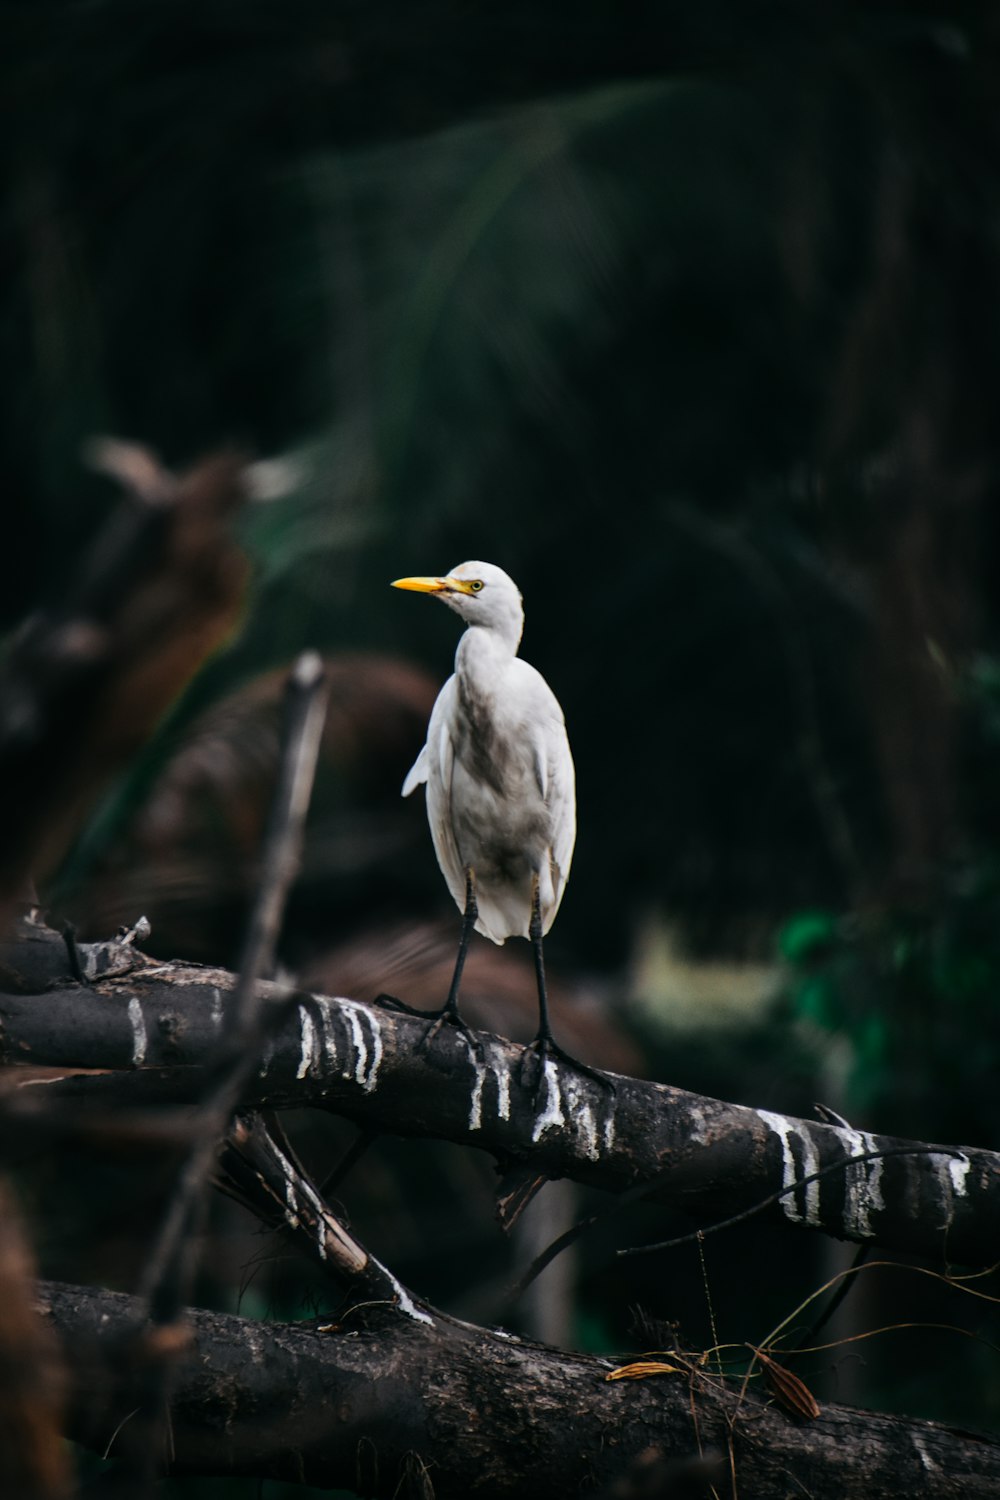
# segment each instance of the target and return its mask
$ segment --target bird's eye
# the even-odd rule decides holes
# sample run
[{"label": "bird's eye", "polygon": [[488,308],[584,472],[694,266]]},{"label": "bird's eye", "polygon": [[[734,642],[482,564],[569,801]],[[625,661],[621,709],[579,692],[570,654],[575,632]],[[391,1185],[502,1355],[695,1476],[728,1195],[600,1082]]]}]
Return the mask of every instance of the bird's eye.
[{"label": "bird's eye", "polygon": [[484,585],[482,580],[475,580],[470,582],[469,587],[471,592],[478,593],[483,589]]}]

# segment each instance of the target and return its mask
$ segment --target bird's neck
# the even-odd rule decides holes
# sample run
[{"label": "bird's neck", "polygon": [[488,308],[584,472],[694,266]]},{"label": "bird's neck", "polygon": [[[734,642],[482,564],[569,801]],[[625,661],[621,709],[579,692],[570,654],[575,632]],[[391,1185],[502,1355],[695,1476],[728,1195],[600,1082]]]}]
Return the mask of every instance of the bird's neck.
[{"label": "bird's neck", "polygon": [[495,684],[499,670],[516,656],[521,632],[503,632],[493,627],[470,625],[462,635],[456,654],[455,669],[459,677],[491,687]]}]

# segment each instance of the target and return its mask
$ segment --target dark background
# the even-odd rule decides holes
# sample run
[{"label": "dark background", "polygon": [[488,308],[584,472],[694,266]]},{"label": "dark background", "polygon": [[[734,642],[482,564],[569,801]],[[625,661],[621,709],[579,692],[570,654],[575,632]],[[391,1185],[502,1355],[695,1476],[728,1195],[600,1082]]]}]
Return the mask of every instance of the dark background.
[{"label": "dark background", "polygon": [[[456,642],[456,621],[426,601],[390,594],[388,580],[485,557],[510,571],[526,596],[525,651],[563,701],[577,763],[580,829],[572,880],[548,949],[555,974],[648,1075],[761,1106],[806,1113],[818,1097],[862,1128],[988,1146],[996,1143],[1000,680],[996,599],[1000,368],[1000,20],[993,5],[508,4],[147,3],[0,4],[3,143],[0,450],[4,467],[3,627],[63,592],[116,495],[79,460],[88,437],[106,431],[149,444],[173,467],[226,444],[284,462],[292,493],[252,508],[242,524],[256,570],[241,632],[192,685],[141,762],[107,793],[44,898],[91,936],[147,911],[155,953],[234,962],[268,778],[247,771],[270,732],[277,669],[310,644],[340,664],[309,849],[284,938],[286,963],[335,979],[353,942],[353,975],[380,984],[385,935],[453,916],[421,814],[396,796]],[[899,1332],[816,1356],[802,1373],[826,1394],[996,1428],[1000,1387],[992,1314],[950,1291],[921,1301],[908,1273],[873,1272],[846,1334],[898,1320],[956,1322],[976,1335]],[[444,1303],[456,1269],[428,1244],[493,1246],[488,1177],[403,1143],[357,1190],[376,1251],[404,1179],[419,1183],[396,1273]],[[711,1243],[707,1273],[720,1340],[758,1340],[834,1269],[815,1244],[752,1227]],[[697,1257],[621,1274],[609,1232],[580,1254],[573,1338],[623,1348],[630,1304],[679,1324],[690,1347],[713,1341]],[[39,1236],[47,1269],[79,1276],[66,1243],[86,1200],[121,1211],[117,1185],[102,1180]],[[259,1308],[297,1316],[300,1274],[283,1268]],[[91,1228],[96,1275],[111,1232],[99,1213]],[[661,1235],[662,1218],[638,1212],[628,1236]],[[483,1202],[461,1228],[448,1207],[479,1192]],[[221,1271],[204,1293],[232,1306]]]}]

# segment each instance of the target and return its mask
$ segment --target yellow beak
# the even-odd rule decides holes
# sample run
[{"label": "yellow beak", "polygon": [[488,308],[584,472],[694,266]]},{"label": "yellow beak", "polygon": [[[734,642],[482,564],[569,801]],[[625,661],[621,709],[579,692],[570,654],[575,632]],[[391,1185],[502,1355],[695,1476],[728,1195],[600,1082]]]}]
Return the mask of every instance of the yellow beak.
[{"label": "yellow beak", "polygon": [[390,586],[402,589],[433,594],[444,592],[459,593],[471,595],[477,592],[471,586],[473,581],[450,576],[442,577],[430,577],[419,576],[403,578],[395,581]]},{"label": "yellow beak", "polygon": [[445,591],[453,581],[445,578],[417,576],[403,578],[393,581],[391,587],[427,593],[435,593]]}]

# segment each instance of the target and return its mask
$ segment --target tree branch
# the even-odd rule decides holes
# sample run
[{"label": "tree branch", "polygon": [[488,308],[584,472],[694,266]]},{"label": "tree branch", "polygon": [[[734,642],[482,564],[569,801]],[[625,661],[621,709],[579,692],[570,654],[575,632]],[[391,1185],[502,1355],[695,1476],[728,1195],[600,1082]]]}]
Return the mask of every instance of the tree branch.
[{"label": "tree branch", "polygon": [[[276,1033],[242,1097],[244,1108],[324,1107],[371,1128],[476,1145],[507,1166],[528,1164],[550,1177],[567,1176],[618,1194],[646,1182],[650,1198],[682,1210],[703,1227],[752,1207],[773,1193],[785,1193],[767,1212],[799,1227],[822,1230],[836,1237],[972,1265],[991,1264],[1000,1240],[1000,1155],[972,1148],[941,1147],[939,1154],[915,1143],[703,1098],[669,1086],[619,1077],[616,1095],[550,1060],[538,1106],[519,1080],[520,1047],[484,1034],[482,1061],[448,1028],[424,1051],[419,1046],[425,1026],[405,1016],[343,999],[302,995]],[[72,1077],[18,1091],[28,1109],[59,1100],[72,1101],[78,1128],[86,1124],[81,1105],[103,1110],[191,1104],[201,1096],[235,980],[228,972],[180,964],[159,964],[134,954],[132,972],[110,974],[87,988],[66,984],[39,995],[0,995],[0,1055],[7,1062],[113,1071],[101,1076]],[[21,980],[67,966],[60,938],[33,931],[22,962],[9,945],[0,967]]]},{"label": "tree branch", "polygon": [[[193,1348],[178,1370],[172,1411],[173,1473],[261,1475],[385,1496],[412,1492],[408,1481],[429,1470],[438,1500],[474,1493],[485,1500],[545,1498],[611,1483],[653,1443],[674,1459],[711,1448],[730,1455],[732,1492],[770,1500],[795,1492],[824,1498],[863,1493],[867,1500],[935,1500],[960,1492],[968,1500],[988,1500],[1000,1488],[1000,1446],[933,1424],[827,1406],[813,1422],[798,1422],[754,1394],[743,1395],[680,1356],[680,1372],[653,1379],[608,1382],[609,1361],[559,1352],[437,1315],[426,1323],[393,1312],[347,1311],[335,1324],[262,1324],[227,1315],[192,1312]],[[103,1454],[132,1409],[127,1384],[115,1386],[115,1346],[134,1323],[137,1302],[117,1293],[48,1283],[41,1288],[42,1302],[62,1340],[74,1384],[70,1436]]]}]

